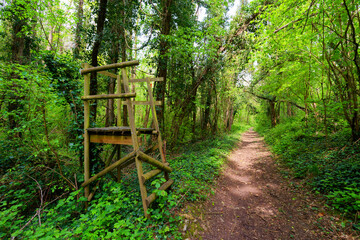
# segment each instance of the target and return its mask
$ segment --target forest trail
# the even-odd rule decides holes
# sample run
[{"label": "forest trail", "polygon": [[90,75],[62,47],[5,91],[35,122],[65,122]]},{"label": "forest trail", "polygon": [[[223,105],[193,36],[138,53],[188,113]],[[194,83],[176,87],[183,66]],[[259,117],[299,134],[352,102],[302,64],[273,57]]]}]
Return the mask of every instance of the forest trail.
[{"label": "forest trail", "polygon": [[214,195],[200,207],[194,207],[201,212],[192,225],[196,225],[203,232],[194,231],[188,239],[205,239],[228,240],[259,239],[263,240],[288,239],[353,239],[342,234],[329,231],[331,225],[330,216],[326,216],[315,203],[314,199],[302,189],[290,186],[290,182],[281,177],[280,172],[264,142],[252,129],[244,133],[238,147],[229,157],[227,166],[218,180]]}]

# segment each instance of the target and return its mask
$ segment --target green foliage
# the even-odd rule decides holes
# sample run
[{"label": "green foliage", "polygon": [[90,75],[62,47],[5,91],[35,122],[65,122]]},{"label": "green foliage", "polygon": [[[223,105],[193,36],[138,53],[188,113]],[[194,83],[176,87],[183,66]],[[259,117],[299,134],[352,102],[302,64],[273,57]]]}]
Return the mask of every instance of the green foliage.
[{"label": "green foliage", "polygon": [[[178,229],[181,219],[175,214],[177,209],[181,208],[184,202],[204,200],[209,194],[212,184],[218,175],[227,155],[238,141],[240,134],[248,127],[235,125],[233,134],[210,139],[184,146],[183,151],[178,157],[169,160],[170,166],[175,170],[170,176],[175,181],[169,192],[156,190],[157,198],[148,211],[151,216],[148,220],[144,218],[141,199],[135,171],[125,177],[124,181],[117,183],[104,176],[100,189],[85,212],[84,205],[85,199],[81,190],[70,193],[68,197],[41,208],[41,226],[39,226],[38,216],[31,220],[31,214],[27,216],[21,213],[22,200],[10,203],[3,201],[0,207],[1,238],[13,237],[29,239],[50,239],[55,238],[68,239],[181,239],[182,237]],[[166,180],[159,176],[146,186],[151,189],[158,188]],[[27,191],[23,189],[16,195],[24,195]],[[0,190],[3,194],[7,186],[1,186]],[[28,227],[21,228],[29,221]]]},{"label": "green foliage", "polygon": [[360,148],[359,143],[351,143],[351,134],[349,129],[344,129],[340,132],[329,135],[328,138],[318,132],[314,128],[306,127],[305,122],[293,118],[271,129],[259,128],[265,136],[266,142],[271,145],[272,150],[280,157],[280,162],[291,169],[292,176],[296,178],[305,178],[314,191],[322,194],[327,198],[330,205],[344,213],[353,216],[359,211],[360,205],[359,197],[360,187]]}]

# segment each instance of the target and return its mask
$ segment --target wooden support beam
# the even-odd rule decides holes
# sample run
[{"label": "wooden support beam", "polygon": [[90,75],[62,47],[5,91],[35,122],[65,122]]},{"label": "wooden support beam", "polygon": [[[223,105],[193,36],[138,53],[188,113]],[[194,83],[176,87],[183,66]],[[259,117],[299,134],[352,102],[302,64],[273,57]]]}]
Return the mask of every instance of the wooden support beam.
[{"label": "wooden support beam", "polygon": [[129,154],[116,162],[112,164],[89,179],[82,184],[81,187],[85,187],[92,182],[109,172],[118,166],[132,158],[133,158],[136,156],[136,152],[134,151]]},{"label": "wooden support beam", "polygon": [[[89,134],[86,130],[90,125],[90,102],[86,101],[87,102],[84,102],[84,150],[84,181],[85,181],[89,180],[90,176],[90,138]],[[90,74],[85,74],[84,77],[84,96],[88,96],[90,93]],[[88,185],[84,190],[86,199],[87,198],[89,198],[90,192],[90,188]],[[81,66],[85,69],[89,68],[89,64],[85,63]]]},{"label": "wooden support beam", "polygon": [[101,66],[93,67],[85,69],[81,69],[80,72],[82,74],[87,74],[87,73],[103,71],[113,69],[120,68],[124,68],[126,67],[139,65],[139,61],[138,60],[134,60],[134,61],[123,62],[121,63],[117,63]]},{"label": "wooden support beam", "polygon": [[[169,180],[165,182],[162,186],[160,186],[159,190],[165,190],[170,187],[173,183],[174,181],[173,179],[169,179]],[[156,199],[157,195],[154,193],[153,193],[147,197],[146,200],[147,207],[149,207],[150,204]]]},{"label": "wooden support beam", "polygon": [[142,176],[143,182],[147,181],[148,180],[162,172],[162,170],[158,169],[156,169],[151,171],[149,172],[148,172]]},{"label": "wooden support beam", "polygon": [[142,152],[139,152],[139,158],[144,161],[164,171],[169,173],[172,172],[172,169],[168,166],[161,162],[147,155]]},{"label": "wooden support beam", "polygon": [[[159,124],[157,118],[156,111],[154,103],[155,102],[154,99],[152,91],[152,86],[151,86],[149,78],[146,78],[147,88],[148,86],[149,99],[151,103],[151,110],[153,117],[153,121],[155,126],[155,130],[158,132],[157,137],[161,159],[162,159],[162,163],[165,164],[166,162],[166,158],[165,153],[163,149],[163,144],[160,132]],[[164,176],[166,180],[169,180],[169,177],[168,172],[165,172]],[[164,107],[166,106],[162,106]],[[164,112],[164,108],[163,109]]]},{"label": "wooden support beam", "polygon": [[82,100],[86,100],[101,99],[110,99],[125,98],[129,98],[136,97],[136,93],[123,93],[121,94],[110,94],[94,95],[90,95],[81,97]]},{"label": "wooden support beam", "polygon": [[[146,78],[142,78],[144,79],[129,79],[129,83],[134,83],[145,82],[147,81]],[[163,81],[163,77],[159,77],[157,78],[149,78],[149,81],[153,82],[158,81]]]}]

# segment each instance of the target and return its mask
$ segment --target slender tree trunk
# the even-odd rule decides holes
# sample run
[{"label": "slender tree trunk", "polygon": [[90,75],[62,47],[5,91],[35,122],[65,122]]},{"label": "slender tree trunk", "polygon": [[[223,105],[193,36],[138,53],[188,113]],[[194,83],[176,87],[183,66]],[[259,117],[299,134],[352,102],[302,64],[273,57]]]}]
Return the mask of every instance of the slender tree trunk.
[{"label": "slender tree trunk", "polygon": [[75,59],[79,58],[81,49],[81,33],[83,25],[83,16],[84,18],[83,9],[84,0],[78,0],[77,13],[78,22],[77,22],[75,34],[75,44],[74,55],[74,59]]},{"label": "slender tree trunk", "polygon": [[51,27],[49,31],[48,42],[49,40],[46,50],[50,51],[54,50],[52,49],[53,43],[53,37],[54,31],[54,27]]},{"label": "slender tree trunk", "polygon": [[[91,65],[94,66],[98,66],[98,56],[100,49],[103,35],[103,31],[105,23],[107,8],[107,0],[100,0],[98,15],[97,20],[97,27],[95,40],[92,51],[91,56]],[[91,73],[90,88],[90,95],[95,95],[98,93],[98,89],[97,74],[95,73]],[[91,106],[91,110],[92,118],[95,123],[96,120],[97,104],[96,100]]]},{"label": "slender tree trunk", "polygon": [[156,100],[162,102],[162,106],[157,112],[159,123],[162,129],[162,132],[165,132],[164,125],[165,100],[167,80],[167,75],[168,61],[169,59],[167,55],[169,48],[168,43],[165,37],[170,34],[171,13],[170,8],[171,8],[172,0],[161,0],[162,13],[161,16],[160,42],[159,47],[159,56],[157,73],[157,77],[163,77],[164,80],[161,82],[157,82],[155,88]]},{"label": "slender tree trunk", "polygon": [[214,114],[212,128],[212,133],[215,134],[218,130],[218,117],[219,115],[218,100],[216,88],[216,85],[215,84],[212,86],[214,90]]},{"label": "slender tree trunk", "polygon": [[274,101],[270,101],[270,100],[268,101],[269,105],[270,115],[271,119],[271,123],[272,127],[275,127],[277,124],[277,117],[276,102]]},{"label": "slender tree trunk", "polygon": [[211,95],[212,91],[211,86],[208,86],[208,93],[206,97],[205,108],[204,115],[203,130],[207,129],[209,127],[210,121],[210,115],[211,103],[212,97]]},{"label": "slender tree trunk", "polygon": [[[127,60],[126,49],[126,31],[125,27],[126,19],[125,20],[126,15],[125,10],[126,2],[127,1],[123,0],[123,10],[120,11],[120,13],[122,20],[122,26],[120,31],[121,41],[121,61],[124,62]],[[129,125],[128,120],[128,113],[127,106],[125,105],[123,105],[123,116],[122,120],[123,126],[127,126]],[[124,89],[124,85],[122,83],[122,89]]]}]

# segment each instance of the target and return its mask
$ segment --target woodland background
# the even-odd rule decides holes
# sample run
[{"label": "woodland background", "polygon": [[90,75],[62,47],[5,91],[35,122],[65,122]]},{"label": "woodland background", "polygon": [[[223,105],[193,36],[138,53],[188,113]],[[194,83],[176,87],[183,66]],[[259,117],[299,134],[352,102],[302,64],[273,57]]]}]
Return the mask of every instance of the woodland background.
[{"label": "woodland background", "polygon": [[[347,223],[358,230],[357,218],[360,208],[359,112],[360,56],[360,4],[354,0],[270,0],[236,1],[238,8],[234,16],[229,17],[228,10],[234,7],[234,1],[228,0],[181,1],[169,0],[120,1],[108,0],[91,1],[77,0],[65,1],[3,0],[1,7],[0,34],[0,201],[0,238],[115,238],[181,238],[177,230],[181,219],[176,213],[185,201],[195,201],[204,199],[227,154],[235,144],[240,134],[250,125],[255,126],[289,170],[284,177],[304,179],[314,191],[326,199],[328,205],[350,219]],[[175,185],[171,193],[162,193],[151,213],[154,217],[147,222],[143,217],[136,180],[130,169],[122,183],[115,183],[109,175],[88,211],[84,211],[81,185],[82,177],[83,107],[82,103],[83,79],[78,72],[82,62],[95,66],[140,59],[140,66],[128,72],[131,78],[163,77],[165,81],[154,84],[155,99],[163,102],[163,107],[157,107],[163,138],[167,141],[170,164],[174,169]],[[113,126],[119,116],[114,116],[115,102],[92,102],[94,126]],[[91,94],[112,93],[116,90],[114,79],[91,75]],[[148,108],[136,108],[136,121],[139,126],[148,127],[152,125],[152,117]],[[100,145],[94,153],[100,160],[109,154],[109,148]],[[146,99],[145,85],[136,93]],[[163,179],[157,179],[151,185],[158,186]],[[122,118],[126,121],[126,111]]]}]

